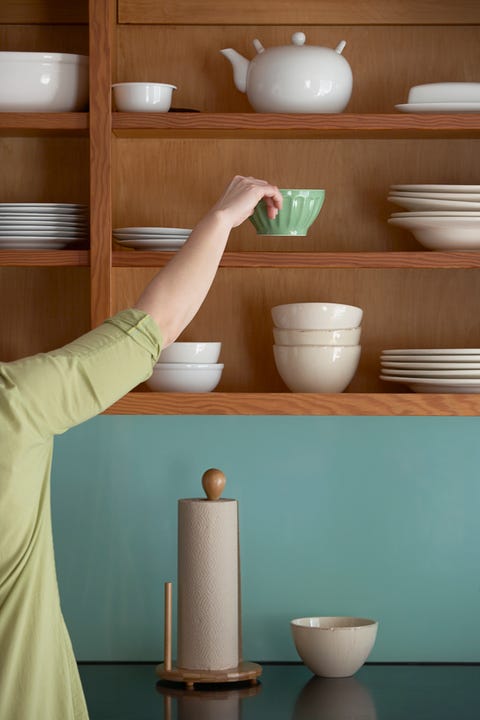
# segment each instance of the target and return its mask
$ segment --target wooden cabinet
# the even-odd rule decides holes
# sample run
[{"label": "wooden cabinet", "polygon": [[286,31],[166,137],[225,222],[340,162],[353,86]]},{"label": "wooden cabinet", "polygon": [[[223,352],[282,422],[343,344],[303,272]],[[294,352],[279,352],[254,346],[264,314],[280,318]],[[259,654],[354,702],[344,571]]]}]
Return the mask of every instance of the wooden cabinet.
[{"label": "wooden cabinet", "polygon": [[[42,41],[67,51],[81,51],[90,36],[91,94],[89,114],[45,115],[0,114],[0,147],[13,172],[1,180],[0,199],[63,198],[67,191],[79,201],[90,198],[91,253],[1,251],[0,272],[11,278],[1,295],[16,308],[18,281],[37,287],[48,303],[45,317],[34,295],[31,314],[20,304],[9,323],[19,330],[12,345],[1,345],[7,358],[57,344],[84,329],[89,299],[92,325],[134,301],[147,281],[169,258],[169,254],[124,250],[112,243],[111,227],[150,225],[192,227],[235,172],[266,177],[283,187],[325,187],[326,203],[306,238],[258,238],[249,222],[234,230],[210,295],[181,339],[222,340],[225,370],[217,392],[203,395],[153,393],[141,387],[111,408],[118,413],[434,415],[477,415],[480,410],[480,395],[413,394],[404,386],[379,381],[379,354],[386,347],[480,346],[480,323],[476,310],[480,297],[480,253],[424,251],[411,235],[385,222],[393,208],[386,200],[390,183],[478,183],[477,158],[480,140],[479,114],[414,115],[397,112],[394,104],[405,102],[410,85],[443,80],[476,80],[480,58],[479,32],[480,6],[473,2],[382,2],[378,0],[296,3],[255,3],[128,0],[90,0],[88,27],[85,8],[71,2],[71,25],[63,5],[67,30],[55,25],[56,2],[31,0],[31,19],[3,16],[0,32],[0,37],[9,37],[7,49],[38,49]],[[334,47],[344,38],[354,77],[354,92],[346,112],[339,115],[274,115],[254,113],[234,86],[229,63],[218,52],[229,45],[251,58],[255,36],[266,46],[288,43],[293,31],[303,29],[309,43]],[[317,300],[345,302],[363,306],[362,362],[347,392],[338,395],[296,394],[286,391],[273,363],[270,308],[278,303]],[[160,114],[111,113],[110,82],[136,80],[171,82],[178,86],[172,105],[197,111]]]}]

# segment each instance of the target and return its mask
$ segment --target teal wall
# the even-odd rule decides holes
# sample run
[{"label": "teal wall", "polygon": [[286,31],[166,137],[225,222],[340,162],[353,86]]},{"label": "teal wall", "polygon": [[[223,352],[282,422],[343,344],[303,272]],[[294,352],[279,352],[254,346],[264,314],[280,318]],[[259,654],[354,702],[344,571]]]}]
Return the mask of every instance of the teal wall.
[{"label": "teal wall", "polygon": [[161,660],[163,653],[163,581],[176,579],[177,499],[199,495],[202,471],[214,465],[227,473],[227,496],[239,499],[244,641],[244,658],[252,660],[298,660],[288,630],[290,618],[306,615],[357,615],[377,618],[381,625],[371,661],[480,661],[480,441],[480,418],[170,417],[100,416],[56,439],[52,484],[53,521],[58,572],[63,608],[78,660]]}]

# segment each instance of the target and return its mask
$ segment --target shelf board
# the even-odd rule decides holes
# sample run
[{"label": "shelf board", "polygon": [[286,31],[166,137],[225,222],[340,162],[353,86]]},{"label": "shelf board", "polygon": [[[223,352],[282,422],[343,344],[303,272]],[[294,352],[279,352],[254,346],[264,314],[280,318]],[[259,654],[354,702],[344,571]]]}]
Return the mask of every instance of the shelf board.
[{"label": "shelf board", "polygon": [[297,138],[336,137],[397,138],[454,137],[480,137],[480,113],[450,113],[446,114],[426,113],[357,114],[353,113],[326,114],[222,113],[171,112],[165,113],[123,113],[115,112],[112,116],[113,132],[120,137],[203,137],[226,138]]},{"label": "shelf board", "polygon": [[[231,268],[394,268],[436,268],[455,269],[480,268],[480,252],[438,252],[434,251],[414,252],[356,252],[352,253],[304,252],[287,251],[283,252],[260,252],[247,251],[243,252],[225,252],[219,266]],[[163,267],[173,256],[174,252],[130,251],[113,251],[113,267]]]},{"label": "shelf board", "polygon": [[288,415],[311,416],[480,416],[480,394],[422,394],[412,393],[390,394],[386,393],[370,394],[347,393],[335,394],[289,393],[175,393],[131,392],[106,410],[106,414],[183,415]]},{"label": "shelf board", "polygon": [[89,250],[10,250],[0,250],[0,267],[42,267],[65,266],[74,266],[85,267],[89,266]]},{"label": "shelf board", "polygon": [[0,135],[18,135],[22,136],[31,135],[37,136],[46,134],[63,135],[87,135],[89,126],[89,116],[87,112],[77,113],[73,112],[63,113],[43,113],[0,112]]}]

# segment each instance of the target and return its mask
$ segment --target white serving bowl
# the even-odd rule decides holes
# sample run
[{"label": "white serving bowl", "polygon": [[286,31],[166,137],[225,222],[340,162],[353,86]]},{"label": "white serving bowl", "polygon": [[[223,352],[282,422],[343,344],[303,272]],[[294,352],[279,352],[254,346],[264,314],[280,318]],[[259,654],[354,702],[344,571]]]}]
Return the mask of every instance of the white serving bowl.
[{"label": "white serving bowl", "polygon": [[276,367],[281,377],[289,389],[293,392],[315,392],[338,393],[343,391],[351,381],[357,369],[361,352],[361,345],[345,346],[284,346],[274,345],[273,350]]},{"label": "white serving bowl", "polygon": [[175,85],[164,83],[130,82],[124,83],[117,83],[112,86],[114,102],[117,110],[123,112],[166,112],[170,109],[173,90],[177,89]]},{"label": "white serving bowl", "polygon": [[409,230],[424,247],[433,250],[480,250],[480,217],[457,216],[441,217],[432,216],[433,217],[401,217],[389,218],[388,223]]},{"label": "white serving bowl", "polygon": [[459,102],[469,103],[480,102],[480,82],[438,82],[413,86],[410,90],[408,96],[408,103],[436,103]]},{"label": "white serving bowl", "polygon": [[221,342],[175,342],[162,350],[157,364],[172,363],[209,363],[207,364],[217,363],[221,349]]},{"label": "white serving bowl", "polygon": [[352,676],[366,661],[375,643],[378,627],[378,622],[366,618],[342,617],[308,617],[291,620],[291,629],[294,642],[297,652],[307,667],[317,676],[335,678]]},{"label": "white serving bowl", "polygon": [[219,384],[224,366],[225,365],[216,363],[211,364],[203,363],[164,363],[155,365],[151,376],[146,382],[147,386],[156,391],[173,392],[210,392]]},{"label": "white serving bowl", "polygon": [[321,329],[326,330],[357,328],[362,320],[363,312],[361,308],[345,304],[321,302],[308,302],[306,303],[292,303],[275,306],[271,310],[273,321],[275,326],[282,329],[309,330]]},{"label": "white serving bowl", "polygon": [[0,111],[21,112],[64,112],[85,110],[88,104],[88,57],[83,55],[63,53],[31,52],[19,52],[1,51],[0,56]]},{"label": "white serving bowl", "polygon": [[277,328],[274,325],[273,330],[274,340],[277,345],[355,345],[359,344],[361,333],[361,327],[344,329],[326,330],[294,330]]}]

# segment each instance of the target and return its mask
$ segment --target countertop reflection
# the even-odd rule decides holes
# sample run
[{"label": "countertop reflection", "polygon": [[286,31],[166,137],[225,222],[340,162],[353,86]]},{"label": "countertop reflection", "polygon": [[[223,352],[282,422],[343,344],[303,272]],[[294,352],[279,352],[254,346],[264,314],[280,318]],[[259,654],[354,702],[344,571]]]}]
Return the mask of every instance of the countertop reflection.
[{"label": "countertop reflection", "polygon": [[215,689],[208,687],[188,691],[176,686],[157,684],[154,664],[81,664],[80,671],[90,713],[90,720],[271,720],[469,720],[477,720],[480,716],[480,664],[445,665],[387,664],[367,664],[352,678],[328,679],[315,677],[301,664],[263,664],[263,673],[258,686],[244,685]]}]

